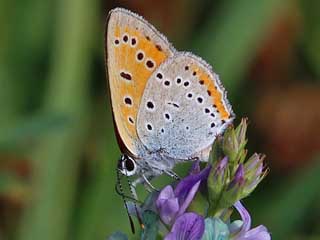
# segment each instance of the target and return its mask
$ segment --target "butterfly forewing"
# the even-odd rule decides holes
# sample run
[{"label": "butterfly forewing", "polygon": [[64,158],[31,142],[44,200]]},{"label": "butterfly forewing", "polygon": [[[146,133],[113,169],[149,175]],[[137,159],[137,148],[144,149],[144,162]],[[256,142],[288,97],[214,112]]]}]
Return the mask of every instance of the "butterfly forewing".
[{"label": "butterfly forewing", "polygon": [[115,9],[110,12],[107,23],[106,38],[106,59],[108,71],[109,83],[114,119],[120,140],[128,151],[134,155],[138,155],[139,148],[141,143],[138,137],[136,127],[137,119],[137,115],[143,93],[148,79],[158,66],[174,53],[174,50],[165,38],[149,24],[139,16],[129,11],[122,9]]},{"label": "butterfly forewing", "polygon": [[146,147],[152,151],[156,151],[162,149],[169,157],[177,159],[187,159],[197,155],[212,145],[217,135],[222,133],[225,128],[231,123],[234,117],[231,107],[226,98],[226,93],[219,80],[218,77],[204,61],[189,53],[177,53],[175,56],[170,58],[157,69],[151,77],[146,86],[141,103],[138,115],[138,136]]}]

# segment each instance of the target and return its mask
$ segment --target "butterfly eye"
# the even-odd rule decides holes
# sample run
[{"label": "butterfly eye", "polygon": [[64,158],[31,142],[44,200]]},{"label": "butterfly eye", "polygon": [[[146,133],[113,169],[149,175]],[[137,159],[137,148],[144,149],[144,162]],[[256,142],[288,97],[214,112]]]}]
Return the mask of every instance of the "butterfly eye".
[{"label": "butterfly eye", "polygon": [[130,157],[129,156],[124,154],[120,159],[118,164],[118,168],[122,174],[126,175],[127,176],[131,176],[135,174],[137,169],[137,166],[135,160]]},{"label": "butterfly eye", "polygon": [[125,169],[130,172],[134,170],[135,168],[135,164],[133,160],[129,158],[125,161]]}]

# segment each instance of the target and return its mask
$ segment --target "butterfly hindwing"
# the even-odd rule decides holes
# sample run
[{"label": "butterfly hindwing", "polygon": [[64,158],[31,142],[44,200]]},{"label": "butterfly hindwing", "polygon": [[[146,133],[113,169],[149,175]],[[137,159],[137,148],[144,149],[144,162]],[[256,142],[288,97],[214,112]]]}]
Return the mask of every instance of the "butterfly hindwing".
[{"label": "butterfly hindwing", "polygon": [[204,61],[190,53],[177,53],[175,56],[170,58],[165,62],[153,73],[146,86],[139,110],[137,126],[139,137],[145,146],[151,151],[155,151],[162,149],[169,157],[177,159],[187,159],[197,155],[206,149],[211,146],[217,135],[222,133],[225,128],[231,123],[234,117],[231,107],[226,98],[226,93],[219,80],[218,77]]},{"label": "butterfly hindwing", "polygon": [[108,70],[109,84],[114,119],[118,134],[121,141],[127,150],[134,155],[138,154],[139,145],[142,145],[137,134],[136,126],[138,110],[140,103],[147,81],[158,66],[174,53],[174,49],[168,42],[165,37],[158,32],[149,24],[139,16],[125,9],[115,9],[110,12],[107,23],[106,40],[106,61]]}]

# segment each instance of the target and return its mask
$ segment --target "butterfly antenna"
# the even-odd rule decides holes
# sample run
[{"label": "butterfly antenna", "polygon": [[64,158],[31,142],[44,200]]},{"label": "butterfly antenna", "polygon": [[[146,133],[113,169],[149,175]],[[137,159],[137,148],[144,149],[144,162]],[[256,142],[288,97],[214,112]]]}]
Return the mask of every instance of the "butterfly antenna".
[{"label": "butterfly antenna", "polygon": [[[126,197],[123,192],[124,192],[121,184],[119,171],[117,168],[116,172],[117,170],[117,182],[115,188],[117,193],[122,197],[126,210],[129,220],[131,228],[132,233],[135,234],[135,229],[133,221],[131,215],[130,215],[127,202],[125,198]],[[134,202],[135,207],[136,209],[136,205]]]},{"label": "butterfly antenna", "polygon": [[[134,204],[134,205],[138,220],[140,225],[142,229],[144,229],[144,225],[142,219],[142,218],[139,211],[138,210],[136,203],[135,201]],[[127,175],[127,180],[130,190],[131,194],[133,197],[134,198],[135,198],[135,194],[133,192],[133,186],[128,176]]]}]

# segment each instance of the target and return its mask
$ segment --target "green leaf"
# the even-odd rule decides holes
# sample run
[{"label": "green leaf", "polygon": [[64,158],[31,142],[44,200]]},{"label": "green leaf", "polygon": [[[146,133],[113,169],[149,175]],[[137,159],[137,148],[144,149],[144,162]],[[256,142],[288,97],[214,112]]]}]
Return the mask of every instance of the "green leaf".
[{"label": "green leaf", "polygon": [[317,75],[319,80],[320,72],[320,28],[319,14],[320,2],[317,0],[306,0],[304,1],[299,1],[301,5],[301,11],[303,15],[304,24],[303,27],[304,31],[302,35],[305,54],[308,62],[314,71]]},{"label": "green leaf", "polygon": [[200,191],[198,191],[195,197],[191,203],[188,208],[188,211],[195,212],[199,214],[200,215],[205,216],[207,213],[208,206],[208,202],[206,198],[204,197]]},{"label": "green leaf", "polygon": [[142,232],[141,240],[156,240],[158,232],[159,222],[159,216],[154,212],[150,210],[147,210],[142,213],[142,220],[144,225],[144,229]]},{"label": "green leaf", "polygon": [[[289,179],[278,187],[275,193],[268,193],[268,200],[263,205],[263,212],[260,212],[258,222],[263,220],[263,224],[267,226],[270,232],[272,232],[273,239],[288,239],[293,230],[302,225],[310,216],[309,211],[313,211],[313,204],[316,204],[320,196],[319,188],[320,176],[319,174],[320,170],[320,158],[319,155],[311,161],[313,164],[297,173],[293,178]],[[263,200],[267,198],[266,196]]]},{"label": "green leaf", "polygon": [[68,118],[67,115],[61,114],[48,114],[46,113],[41,115],[28,118],[18,123],[14,122],[14,126],[8,126],[4,129],[0,129],[0,150],[4,150],[15,149],[17,145],[29,142],[30,138],[34,139],[38,139],[49,133],[53,131],[61,131],[61,132],[71,125],[71,118]]}]

